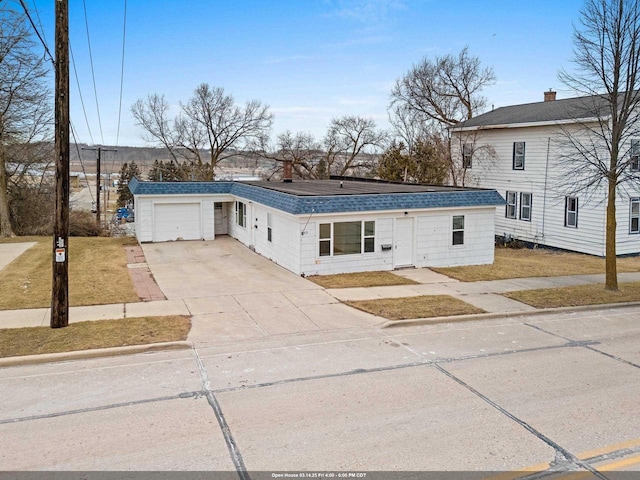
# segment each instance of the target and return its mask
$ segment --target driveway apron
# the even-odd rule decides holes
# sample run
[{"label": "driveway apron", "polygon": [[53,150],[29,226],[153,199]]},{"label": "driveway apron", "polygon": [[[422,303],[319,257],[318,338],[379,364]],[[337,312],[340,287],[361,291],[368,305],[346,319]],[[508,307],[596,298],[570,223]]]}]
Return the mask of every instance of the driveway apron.
[{"label": "driveway apron", "polygon": [[341,328],[359,327],[379,323],[382,319],[355,310],[343,305],[317,285],[289,271],[252,251],[231,237],[221,236],[212,241],[192,241],[142,244],[147,263],[158,285],[169,300],[183,300],[193,317],[193,326],[188,340],[197,344],[206,344],[277,335]]}]

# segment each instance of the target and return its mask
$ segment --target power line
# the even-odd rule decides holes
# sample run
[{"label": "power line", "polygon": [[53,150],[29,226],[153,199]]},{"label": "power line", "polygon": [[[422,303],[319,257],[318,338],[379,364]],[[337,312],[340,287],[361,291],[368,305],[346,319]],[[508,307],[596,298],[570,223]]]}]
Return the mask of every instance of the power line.
[{"label": "power line", "polygon": [[94,66],[93,62],[91,45],[86,4],[86,0],[83,0],[85,22],[87,37],[89,55],[90,61],[90,65],[92,74],[94,91],[98,120],[101,138],[101,141],[104,145],[104,140],[100,113],[96,83]]},{"label": "power line", "polygon": [[55,60],[48,47],[44,39],[41,35],[32,18],[24,1],[25,0],[20,0],[20,3],[32,27],[43,47],[51,62],[55,66],[56,65]]},{"label": "power line", "polygon": [[117,125],[116,146],[120,145],[119,144],[119,139],[121,120],[123,93],[124,74],[125,56],[126,27],[127,13],[127,0],[124,0],[124,14],[123,27],[122,50],[122,59],[121,68],[120,89],[119,102],[118,121]]},{"label": "power line", "polygon": [[80,83],[77,71],[75,59],[73,54],[73,50],[70,43],[69,48],[71,57],[71,61],[73,68],[77,86],[81,105],[91,142],[93,144],[95,143],[93,137],[84,103],[80,85]]},{"label": "power line", "polygon": [[93,194],[90,187],[86,171],[85,166],[82,159],[81,152],[79,146],[79,142],[76,135],[74,125],[73,127],[73,122],[70,121],[71,134],[73,138],[76,150],[84,176],[86,184],[90,194],[92,203],[96,202],[95,201]]}]

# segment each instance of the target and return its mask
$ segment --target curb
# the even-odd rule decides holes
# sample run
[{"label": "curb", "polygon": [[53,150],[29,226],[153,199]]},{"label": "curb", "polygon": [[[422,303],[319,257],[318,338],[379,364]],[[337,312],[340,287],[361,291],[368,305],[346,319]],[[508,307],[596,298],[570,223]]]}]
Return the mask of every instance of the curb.
[{"label": "curb", "polygon": [[190,343],[186,341],[176,341],[174,342],[169,342],[106,348],[48,354],[21,356],[0,358],[0,367],[19,366],[47,363],[52,363],[75,360],[108,357],[153,352],[157,351],[174,350],[191,349],[192,347]]},{"label": "curb", "polygon": [[590,305],[539,309],[531,311],[518,311],[508,312],[464,315],[426,318],[392,321],[388,321],[379,325],[379,328],[394,328],[435,324],[450,323],[457,323],[493,319],[507,318],[532,317],[547,314],[551,314],[556,313],[560,314],[565,313],[573,313],[596,310],[601,310],[605,308],[615,309],[620,308],[640,306],[640,302],[626,302],[622,303]]}]

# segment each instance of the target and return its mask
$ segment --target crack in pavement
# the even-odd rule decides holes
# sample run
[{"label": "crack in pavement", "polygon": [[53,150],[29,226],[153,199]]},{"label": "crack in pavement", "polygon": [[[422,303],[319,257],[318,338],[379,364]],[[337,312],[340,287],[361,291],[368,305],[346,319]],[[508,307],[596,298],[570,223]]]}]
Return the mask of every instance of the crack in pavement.
[{"label": "crack in pavement", "polygon": [[251,480],[246,468],[242,455],[232,434],[229,426],[226,421],[220,405],[214,393],[210,387],[210,383],[206,369],[201,359],[195,346],[193,346],[193,351],[201,377],[206,398],[213,410],[221,430],[238,476],[242,480]]}]

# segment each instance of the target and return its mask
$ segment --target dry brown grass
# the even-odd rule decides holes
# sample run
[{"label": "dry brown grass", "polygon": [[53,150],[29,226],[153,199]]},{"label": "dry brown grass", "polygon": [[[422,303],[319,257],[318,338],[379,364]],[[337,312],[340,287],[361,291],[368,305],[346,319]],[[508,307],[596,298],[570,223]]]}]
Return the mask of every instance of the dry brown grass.
[{"label": "dry brown grass", "polygon": [[325,288],[342,288],[365,287],[404,285],[418,284],[415,281],[399,276],[387,271],[375,271],[373,272],[350,273],[344,274],[326,275],[322,275],[307,277],[309,280]]},{"label": "dry brown grass", "polygon": [[343,302],[348,305],[372,314],[391,320],[399,320],[451,316],[470,314],[485,313],[484,311],[463,301],[453,297],[445,295],[434,295],[432,296],[421,296],[386,299],[359,301],[353,301]]},{"label": "dry brown grass", "polygon": [[[544,249],[524,249],[496,248],[494,265],[483,265],[445,268],[431,268],[435,271],[459,280],[468,282],[486,280],[494,280],[514,278],[590,274],[601,274],[605,272],[605,264],[603,258],[577,253],[561,252]],[[618,273],[640,271],[640,257],[618,258]]]},{"label": "dry brown grass", "polygon": [[529,290],[510,292],[503,294],[504,296],[527,304],[537,308],[555,308],[588,305],[595,305],[615,303],[634,302],[640,302],[640,282],[619,283],[619,291],[606,291],[603,284],[596,284],[566,287],[543,289]]},{"label": "dry brown grass", "polygon": [[[70,306],[136,302],[140,300],[136,294],[127,267],[124,246],[135,244],[135,239],[123,237],[117,238],[93,237],[71,237],[69,241],[69,284]],[[0,271],[0,310],[49,307],[51,299],[53,242],[51,237],[22,237],[22,241],[36,241],[36,244]],[[6,241],[16,242],[15,238]]]},{"label": "dry brown grass", "polygon": [[0,339],[0,357],[7,357],[65,352],[104,348],[185,340],[191,327],[190,318],[185,316],[166,316],[162,317],[144,317],[115,320],[89,321],[70,324],[67,328],[53,329],[46,327],[32,327],[1,330]]}]

